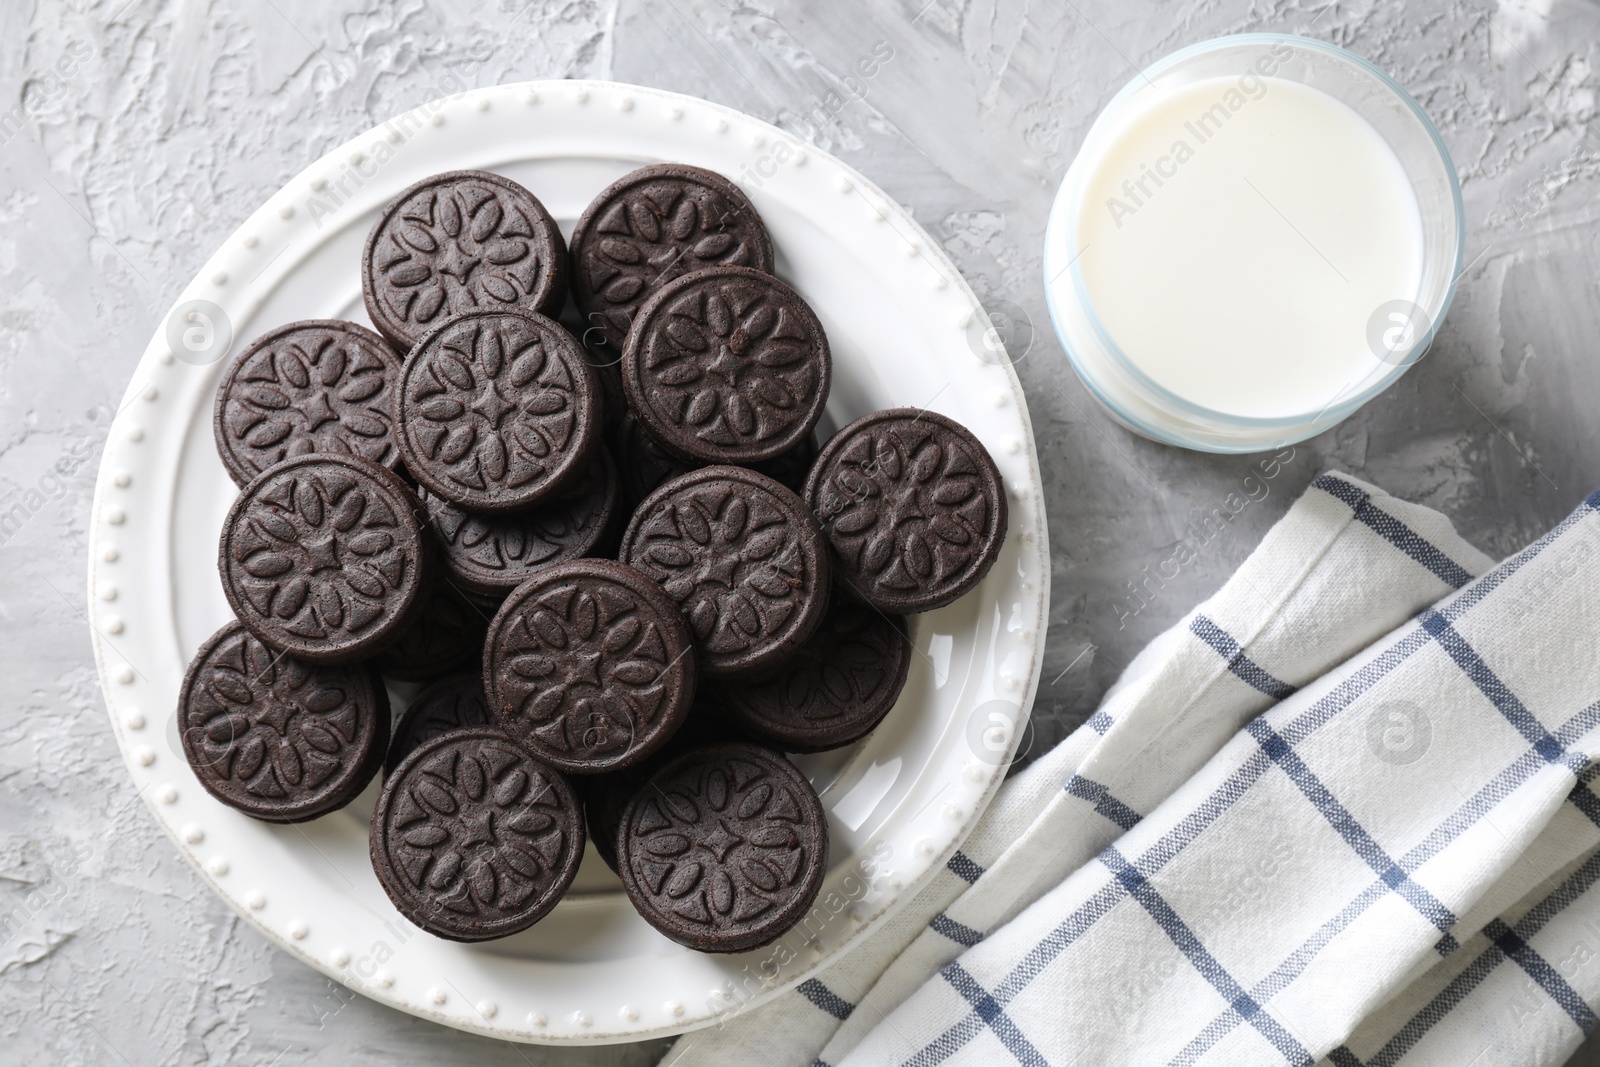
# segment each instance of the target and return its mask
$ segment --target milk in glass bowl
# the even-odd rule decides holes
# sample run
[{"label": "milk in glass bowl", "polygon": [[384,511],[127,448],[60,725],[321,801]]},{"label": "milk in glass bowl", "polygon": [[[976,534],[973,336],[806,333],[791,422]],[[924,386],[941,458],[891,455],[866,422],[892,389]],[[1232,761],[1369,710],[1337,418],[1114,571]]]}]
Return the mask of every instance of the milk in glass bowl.
[{"label": "milk in glass bowl", "polygon": [[1121,423],[1153,439],[1209,452],[1255,452],[1305,439],[1339,422],[1393,382],[1424,354],[1449,304],[1461,265],[1463,220],[1459,187],[1449,154],[1423,110],[1384,72],[1350,53],[1322,42],[1284,35],[1254,34],[1212,40],[1168,56],[1141,73],[1114,98],[1094,124],[1061,186],[1048,223],[1044,259],[1047,300],[1070,361],[1091,392]]}]

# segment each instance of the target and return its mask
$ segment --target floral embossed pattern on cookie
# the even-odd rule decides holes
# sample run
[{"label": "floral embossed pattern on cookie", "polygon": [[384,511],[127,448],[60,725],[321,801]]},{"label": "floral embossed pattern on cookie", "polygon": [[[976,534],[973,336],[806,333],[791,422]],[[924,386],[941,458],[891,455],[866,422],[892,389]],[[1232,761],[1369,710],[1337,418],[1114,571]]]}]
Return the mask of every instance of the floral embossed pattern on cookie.
[{"label": "floral embossed pattern on cookie", "polygon": [[214,430],[218,452],[230,476],[241,487],[266,468],[286,458],[318,452],[352,454],[393,469],[400,461],[391,430],[392,396],[402,362],[384,339],[357,324],[335,320],[306,320],[285,325],[258,338],[230,364],[216,390]]},{"label": "floral embossed pattern on cookie", "polygon": [[643,573],[615,561],[583,559],[544,568],[522,585],[503,604],[491,624],[484,657],[484,676],[490,704],[501,725],[553,766],[572,773],[600,773],[633,765],[663,746],[687,715],[695,691],[696,669],[689,632],[674,603]]},{"label": "floral embossed pattern on cookie", "polygon": [[607,343],[620,350],[625,343],[635,312],[659,289],[683,274],[713,266],[736,265],[771,272],[774,260],[773,244],[757,212],[737,186],[722,175],[683,164],[659,164],[636,169],[601,192],[586,209],[574,228],[571,246],[573,296],[589,328],[600,328]]},{"label": "floral embossed pattern on cookie", "polygon": [[184,754],[205,790],[222,802],[253,817],[272,822],[301,822],[343,807],[363,789],[380,765],[389,737],[389,701],[381,683],[369,667],[312,664],[269,648],[233,621],[209,638],[190,663],[180,691],[178,715]]},{"label": "floral embossed pattern on cookie", "polygon": [[827,443],[807,479],[805,496],[835,553],[843,583],[854,596],[882,611],[902,614],[927,611],[950,604],[977,585],[996,560],[1004,542],[1007,519],[1006,501],[997,467],[981,443],[965,427],[942,415],[921,409],[905,408],[874,412],[846,426]]},{"label": "floral embossed pattern on cookie", "polygon": [[380,332],[404,352],[450,316],[478,308],[516,308],[550,314],[558,313],[566,293],[566,250],[557,225],[536,197],[515,182],[486,171],[459,171],[437,174],[405,190],[388,208],[368,236],[363,262],[363,290],[368,313]]},{"label": "floral embossed pattern on cookie", "polygon": [[722,712],[732,723],[756,737],[792,752],[816,752],[849,744],[871,731],[892,708],[907,680],[912,651],[903,619],[842,598],[836,598],[819,629],[794,657],[770,676],[752,682],[720,684],[716,691]]},{"label": "floral embossed pattern on cookie", "polygon": [[658,581],[688,619],[704,673],[714,676],[756,675],[782,661],[814,632],[826,609],[829,586],[829,561],[819,529],[800,499],[773,479],[743,468],[711,465],[665,483],[638,507],[622,540],[621,559]]},{"label": "floral embossed pattern on cookie", "polygon": [[748,464],[774,459],[806,442],[826,405],[831,383],[831,354],[822,325],[808,305],[792,289],[769,274],[747,268],[725,267],[695,272],[662,288],[638,313],[622,359],[623,382],[629,405],[648,432],[672,452],[702,461]]},{"label": "floral embossed pattern on cookie", "polygon": [[556,904],[574,878],[583,851],[584,835],[580,804],[564,779],[495,727],[464,727],[425,742],[405,758],[385,782],[373,819],[369,844],[375,872],[395,907],[414,924],[444,939],[467,942],[503,937],[532,926]]},{"label": "floral embossed pattern on cookie", "polygon": [[512,311],[478,311],[456,316],[417,345],[406,359],[397,398],[396,424],[399,447],[408,470],[425,488],[451,502],[474,511],[503,512],[526,508],[566,490],[585,470],[601,433],[599,391],[580,346],[558,323],[541,315]]},{"label": "floral embossed pattern on cookie", "polygon": [[828,840],[825,812],[809,782],[783,756],[752,744],[728,743],[692,749],[657,771],[626,805],[617,839],[619,875],[640,914],[663,934],[684,945],[706,952],[737,952],[757,948],[781,936],[813,904],[826,869]]},{"label": "floral embossed pattern on cookie", "polygon": [[425,599],[424,548],[416,498],[395,474],[364,460],[332,454],[316,454],[285,461],[263,472],[243,490],[225,519],[218,560],[224,591],[238,619],[257,637],[278,650],[318,662],[347,662],[367,656],[397,637]]}]

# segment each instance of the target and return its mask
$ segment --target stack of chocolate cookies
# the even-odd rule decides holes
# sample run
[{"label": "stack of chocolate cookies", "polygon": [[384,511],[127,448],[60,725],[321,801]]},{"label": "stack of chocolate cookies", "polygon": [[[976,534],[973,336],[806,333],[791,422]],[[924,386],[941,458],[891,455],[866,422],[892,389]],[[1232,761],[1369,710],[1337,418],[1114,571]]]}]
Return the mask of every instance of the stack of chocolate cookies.
[{"label": "stack of chocolate cookies", "polygon": [[[727,178],[693,167],[663,163],[633,172],[602,191],[577,222],[570,245],[530,191],[487,171],[438,174],[401,193],[372,228],[361,266],[366,309],[378,332],[339,320],[290,323],[257,339],[228,366],[217,391],[215,429],[219,454],[241,491],[224,524],[217,563],[235,619],[205,643],[191,664],[180,697],[181,738],[192,769],[214,797],[257,818],[294,823],[342,808],[384,771],[369,841],[378,880],[407,919],[442,938],[476,942],[525,930],[549,911],[572,883],[587,837],[619,876],[641,915],[669,938],[707,952],[747,951],[779,938],[811,908],[827,866],[827,819],[814,789],[782,752],[815,752],[858,741],[888,714],[906,681],[912,650],[905,615],[944,606],[976,586],[998,556],[1006,528],[1005,500],[993,460],[965,428],[929,410],[876,411],[816,446],[833,370],[826,331],[806,301],[773,274],[774,244],[752,204]],[[385,681],[420,686],[392,729]]]}]

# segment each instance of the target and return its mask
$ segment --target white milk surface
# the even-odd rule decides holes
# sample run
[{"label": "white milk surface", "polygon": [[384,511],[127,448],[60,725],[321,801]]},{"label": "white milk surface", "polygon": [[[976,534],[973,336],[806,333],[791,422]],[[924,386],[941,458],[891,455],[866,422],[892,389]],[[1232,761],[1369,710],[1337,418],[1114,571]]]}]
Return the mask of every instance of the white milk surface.
[{"label": "white milk surface", "polygon": [[1312,413],[1359,390],[1388,368],[1368,345],[1368,322],[1386,301],[1417,299],[1422,267],[1422,225],[1414,195],[1396,156],[1375,130],[1345,104],[1315,89],[1287,80],[1223,77],[1147,92],[1086,175],[1079,222],[1080,268],[1091,303],[1117,346],[1155,382],[1195,405],[1240,417],[1284,417]]}]

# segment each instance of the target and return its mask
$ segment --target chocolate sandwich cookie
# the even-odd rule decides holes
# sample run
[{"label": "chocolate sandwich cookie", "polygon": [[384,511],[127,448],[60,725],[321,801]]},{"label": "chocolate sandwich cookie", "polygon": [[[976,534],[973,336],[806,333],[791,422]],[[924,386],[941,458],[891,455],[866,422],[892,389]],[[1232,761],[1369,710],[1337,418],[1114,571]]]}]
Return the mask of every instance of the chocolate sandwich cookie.
[{"label": "chocolate sandwich cookie", "polygon": [[287,458],[313,453],[342,453],[358,456],[392,469],[400,464],[392,430],[392,399],[402,360],[382,337],[356,324],[338,320],[304,320],[279,327],[254,340],[227,368],[216,391],[213,425],[219,455],[231,478],[242,487],[266,468]]},{"label": "chocolate sandwich cookie", "polygon": [[485,171],[454,171],[434,175],[406,189],[386,209],[368,236],[362,263],[363,294],[368,314],[380,332],[404,353],[449,317],[469,310],[513,308],[553,315],[560,311],[567,289],[567,252],[557,224],[534,195],[511,180]]},{"label": "chocolate sandwich cookie", "polygon": [[998,469],[982,443],[966,428],[939,413],[913,408],[876,411],[844,427],[825,445],[806,482],[805,497],[833,550],[842,586],[861,601],[888,613],[917,613],[949,605],[976,586],[999,556],[1006,534],[1007,504]]},{"label": "chocolate sandwich cookie", "polygon": [[598,386],[580,345],[557,322],[544,316],[517,310],[478,310],[455,317],[425,337],[406,357],[396,398],[395,425],[400,452],[409,472],[425,489],[467,510],[500,513],[522,510],[567,491],[583,476],[601,436],[601,407]]},{"label": "chocolate sandwich cookie", "polygon": [[[616,835],[621,823],[621,814],[634,793],[648,777],[635,768],[590,778],[585,781],[583,787],[583,802],[588,840],[607,867],[617,873]],[[653,769],[653,760],[646,765]]]},{"label": "chocolate sandwich cookie", "polygon": [[[637,420],[629,413],[624,413],[612,434],[619,472],[623,505],[630,510],[663,483],[705,465],[680,459],[660,447],[640,427]],[[749,465],[751,469],[767,475],[797,493],[802,490],[807,473],[817,453],[814,435],[809,435],[801,445],[772,460]]]},{"label": "chocolate sandwich cookie", "polygon": [[603,417],[603,423],[607,434],[613,434],[621,420],[627,414],[627,403],[620,370],[621,353],[604,342],[597,329],[580,329],[575,333],[586,353],[589,364],[601,389]]},{"label": "chocolate sandwich cookie", "polygon": [[343,807],[359,794],[381,766],[390,731],[389,700],[381,682],[369,666],[314,664],[269,648],[236,622],[230,622],[205,642],[191,661],[181,686],[178,711],[181,741],[188,763],[205,790],[221,802],[259,820],[281,823],[305,822]]},{"label": "chocolate sandwich cookie", "polygon": [[646,497],[663,483],[698,468],[698,464],[680,459],[667,452],[647,435],[631,413],[625,413],[618,422],[612,437],[618,469],[623,504],[631,512]]},{"label": "chocolate sandwich cookie", "polygon": [[384,764],[385,772],[389,774],[417,747],[449,731],[470,726],[494,726],[484,693],[481,674],[477,671],[444,676],[419,692],[412,700],[394,727]]},{"label": "chocolate sandwich cookie", "polygon": [[714,686],[721,711],[735,727],[760,740],[791,752],[816,752],[848,745],[869,733],[889,713],[907,680],[912,650],[903,620],[848,600],[836,599],[815,635],[772,676],[753,682],[726,682]]},{"label": "chocolate sandwich cookie", "polygon": [[274,649],[317,662],[349,662],[370,656],[405,631],[426,599],[428,558],[417,498],[396,474],[367,460],[333,454],[314,454],[286,460],[265,470],[244,488],[224,520],[218,559],[224,593],[243,626]]},{"label": "chocolate sandwich cookie", "polygon": [[819,451],[815,432],[807,435],[799,445],[770,460],[750,464],[751,469],[767,475],[798,494],[802,492],[807,475]]},{"label": "chocolate sandwich cookie", "polygon": [[720,174],[687,165],[666,163],[636,169],[602,191],[580,216],[570,242],[573,298],[588,327],[598,327],[611,347],[623,348],[635,311],[657,290],[685,273],[719,265],[740,265],[771,273],[774,260],[773,244],[756,210],[738,187]]},{"label": "chocolate sandwich cookie", "polygon": [[540,568],[603,551],[618,509],[618,478],[606,449],[599,447],[577,484],[566,492],[523,511],[504,515],[471,513],[425,491],[420,495],[431,526],[442,548],[441,555],[450,580],[477,597],[499,601]]},{"label": "chocolate sandwich cookie", "polygon": [[436,574],[425,603],[408,626],[378,654],[374,662],[383,677],[397,681],[414,682],[428,681],[456,671],[476,669],[481,663],[483,644],[490,612],[470,601],[444,575]]},{"label": "chocolate sandwich cookie", "polygon": [[374,814],[369,840],[375,874],[396,908],[412,923],[442,939],[478,943],[529,929],[554,907],[573,880],[583,852],[584,830],[578,799],[562,776],[495,727],[462,727],[420,744],[387,777]]},{"label": "chocolate sandwich cookie", "polygon": [[634,906],[651,925],[671,939],[699,951],[729,953],[759,948],[781,937],[809,911],[819,891],[827,866],[828,834],[825,814],[817,794],[803,775],[779,753],[754,744],[732,742],[693,749],[663,766],[636,792],[624,810],[617,842],[619,875]]},{"label": "chocolate sandwich cookie", "polygon": [[709,466],[666,482],[638,506],[623,537],[619,558],[658,581],[688,619],[704,674],[715,677],[756,676],[776,667],[810,638],[824,615],[829,595],[830,563],[820,529],[798,496],[767,476],[739,467]]},{"label": "chocolate sandwich cookie", "polygon": [[672,600],[645,574],[612,560],[582,559],[543,568],[510,595],[492,620],[485,649],[483,673],[489,702],[501,726],[541,758],[569,774],[595,774],[635,765],[665,744],[686,717],[694,697],[697,671],[689,631]]},{"label": "chocolate sandwich cookie", "polygon": [[727,730],[718,713],[704,701],[697,701],[682,724],[662,748],[637,765],[618,771],[588,777],[580,780],[589,840],[604,863],[615,873],[618,869],[616,855],[616,836],[621,823],[622,812],[635,792],[664,764],[690,748],[727,739]]},{"label": "chocolate sandwich cookie", "polygon": [[623,352],[622,375],[629,406],[647,433],[674,455],[703,462],[751,464],[773,459],[801,445],[811,435],[825,407],[831,384],[831,353],[820,319],[797,293],[772,275],[746,267],[716,267],[686,275],[660,289],[638,312]]}]

